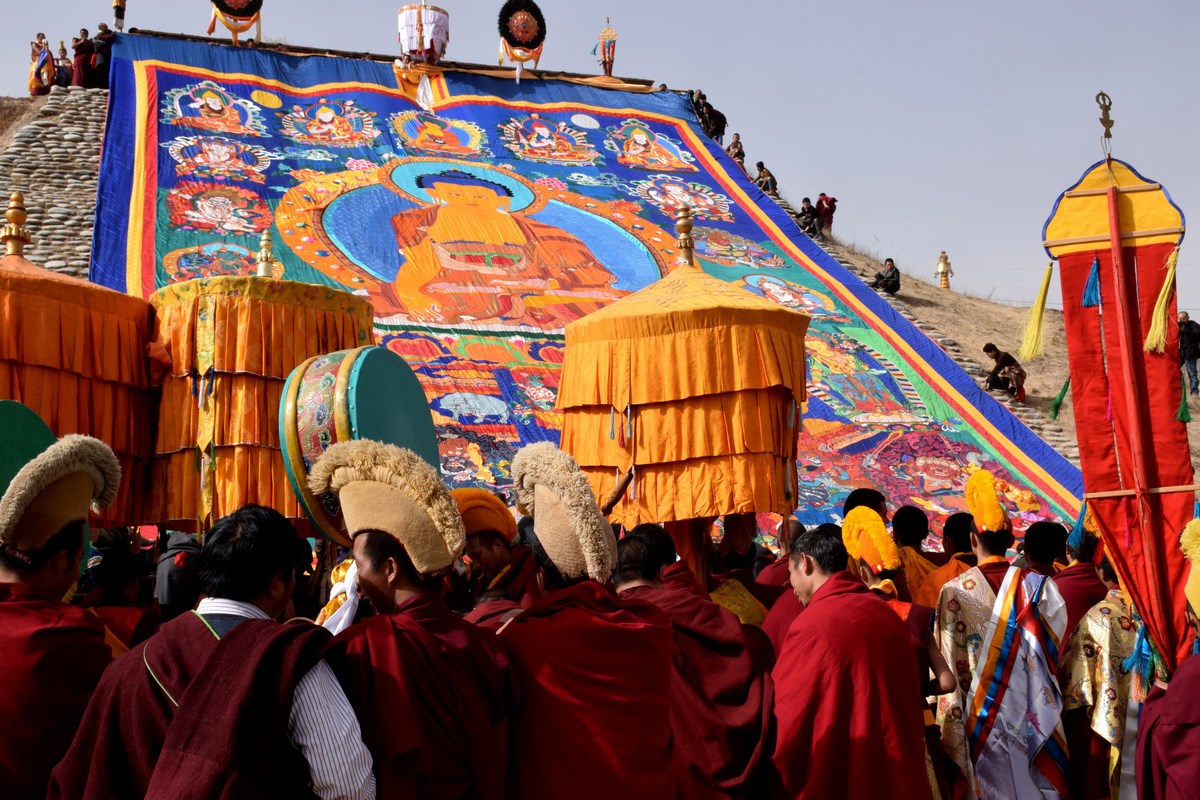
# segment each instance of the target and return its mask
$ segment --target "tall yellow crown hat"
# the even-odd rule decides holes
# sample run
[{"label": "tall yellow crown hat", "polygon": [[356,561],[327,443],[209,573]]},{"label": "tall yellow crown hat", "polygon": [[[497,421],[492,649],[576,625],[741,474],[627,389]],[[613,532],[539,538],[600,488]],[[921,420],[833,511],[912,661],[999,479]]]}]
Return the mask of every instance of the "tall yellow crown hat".
[{"label": "tall yellow crown hat", "polygon": [[1185,584],[1184,593],[1195,614],[1200,615],[1200,519],[1193,519],[1184,529],[1180,538],[1180,547],[1190,566],[1189,576]]},{"label": "tall yellow crown hat", "polygon": [[1004,484],[998,483],[994,475],[985,469],[979,469],[970,476],[965,487],[965,497],[968,511],[973,517],[979,531],[1004,531],[1011,530],[1012,524],[1001,502],[1001,491]]},{"label": "tall yellow crown hat", "polygon": [[900,554],[894,541],[887,531],[883,520],[876,511],[864,506],[860,506],[851,510],[846,516],[842,526],[843,541],[849,556],[865,563],[877,574],[883,571],[897,569],[902,565]]}]

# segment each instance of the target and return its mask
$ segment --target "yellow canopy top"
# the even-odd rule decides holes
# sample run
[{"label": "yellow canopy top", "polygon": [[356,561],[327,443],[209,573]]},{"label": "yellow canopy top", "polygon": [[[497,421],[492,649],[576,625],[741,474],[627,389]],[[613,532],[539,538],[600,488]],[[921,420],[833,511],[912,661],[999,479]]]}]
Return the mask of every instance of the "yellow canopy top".
[{"label": "yellow canopy top", "polygon": [[711,276],[695,266],[681,265],[661,280],[567,326],[565,355],[558,401],[560,408],[601,405],[620,408],[722,393],[782,386],[792,391],[798,403],[805,398],[804,337],[810,318]]},{"label": "yellow canopy top", "polygon": [[1182,240],[1185,229],[1183,214],[1160,184],[1145,179],[1127,163],[1113,159],[1096,163],[1069,189],[1059,197],[1043,231],[1044,245],[1049,255],[1056,258],[1069,253],[1096,250],[1098,245],[1105,246],[1110,240],[1107,190],[1110,186],[1117,187],[1123,246],[1135,246],[1169,242],[1178,244]]}]

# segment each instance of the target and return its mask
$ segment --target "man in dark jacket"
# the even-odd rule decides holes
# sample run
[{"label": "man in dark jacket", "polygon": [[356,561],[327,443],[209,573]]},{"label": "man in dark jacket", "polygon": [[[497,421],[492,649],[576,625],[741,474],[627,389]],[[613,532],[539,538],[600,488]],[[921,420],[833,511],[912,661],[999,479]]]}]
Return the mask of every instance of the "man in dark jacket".
[{"label": "man in dark jacket", "polygon": [[804,197],[801,202],[801,206],[798,212],[797,222],[802,231],[811,238],[819,241],[822,237],[822,225],[821,220],[816,208],[812,204],[810,198]]},{"label": "man in dark jacket", "polygon": [[192,610],[199,598],[200,588],[198,573],[200,546],[195,535],[182,532],[169,532],[167,546],[159,558],[157,567],[155,595],[160,605],[162,623],[168,622],[181,614]]},{"label": "man in dark jacket", "polygon": [[1012,396],[1020,402],[1025,402],[1024,384],[1026,377],[1026,373],[1017,360],[1010,354],[1005,351],[1000,351],[996,345],[989,342],[984,345],[983,352],[996,363],[986,378],[985,388],[990,391],[1001,390]]},{"label": "man in dark jacket", "polygon": [[1181,364],[1186,371],[1188,377],[1190,394],[1195,395],[1200,394],[1200,380],[1197,373],[1197,360],[1200,356],[1200,323],[1191,320],[1188,312],[1181,311],[1178,315],[1179,344]]},{"label": "man in dark jacket", "polygon": [[875,274],[875,281],[870,284],[871,288],[880,289],[890,294],[894,294],[898,292],[900,288],[900,281],[901,275],[892,258],[886,258],[884,264],[884,270]]}]

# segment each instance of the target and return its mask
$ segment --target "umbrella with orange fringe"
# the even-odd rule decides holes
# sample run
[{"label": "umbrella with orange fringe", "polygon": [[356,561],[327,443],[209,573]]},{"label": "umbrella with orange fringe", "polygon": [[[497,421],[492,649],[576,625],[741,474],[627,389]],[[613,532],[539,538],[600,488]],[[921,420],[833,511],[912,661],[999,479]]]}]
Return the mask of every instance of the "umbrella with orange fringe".
[{"label": "umbrella with orange fringe", "polygon": [[373,344],[373,308],[365,298],[331,288],[275,278],[268,231],[260,255],[260,276],[200,278],[163,287],[149,299],[156,312],[154,339],[167,349],[172,367],[163,384],[148,511],[155,522],[170,522],[178,529],[207,528],[213,521],[250,502],[272,507],[297,522],[305,519],[289,483],[279,440],[279,408],[285,382],[294,368],[312,357]]},{"label": "umbrella with orange fringe", "polygon": [[[809,318],[707,274],[693,264],[690,209],[680,209],[677,224],[679,257],[676,268],[660,281],[568,325],[558,404],[564,413],[563,448],[574,456],[598,497],[607,497],[626,474],[632,477],[627,495],[615,505],[609,519],[631,526],[644,522],[667,523],[755,512],[791,513],[795,504],[797,439],[805,393],[805,336]],[[693,551],[696,542],[677,542],[682,553]]]},{"label": "umbrella with orange fringe", "polygon": [[0,399],[18,400],[43,418],[58,437],[76,432],[102,440],[114,450],[121,466],[122,478],[116,499],[96,520],[100,525],[121,526],[147,521],[143,506],[152,441],[151,426],[153,403],[147,347],[150,341],[151,307],[146,301],[38,267],[23,258],[24,247],[29,243],[23,195],[13,192],[0,238],[6,243],[7,255],[0,260]]}]

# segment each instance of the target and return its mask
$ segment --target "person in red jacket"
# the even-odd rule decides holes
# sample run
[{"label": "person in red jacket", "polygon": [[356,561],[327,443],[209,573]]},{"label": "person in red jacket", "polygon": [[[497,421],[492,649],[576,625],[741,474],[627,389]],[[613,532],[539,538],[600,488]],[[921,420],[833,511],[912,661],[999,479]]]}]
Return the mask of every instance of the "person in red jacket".
[{"label": "person in red jacket", "polygon": [[837,205],[837,199],[822,192],[818,196],[815,206],[822,225],[823,233],[827,235],[831,232],[833,220]]},{"label": "person in red jacket", "polygon": [[33,411],[14,401],[0,401],[0,428],[5,434],[0,450],[0,617],[0,721],[0,794],[9,800],[44,799],[53,767],[68,750],[90,697],[112,657],[101,622],[86,610],[60,602],[78,579],[90,503],[111,504],[120,481],[120,468],[112,451],[100,441],[76,434],[57,441],[49,428]]}]

